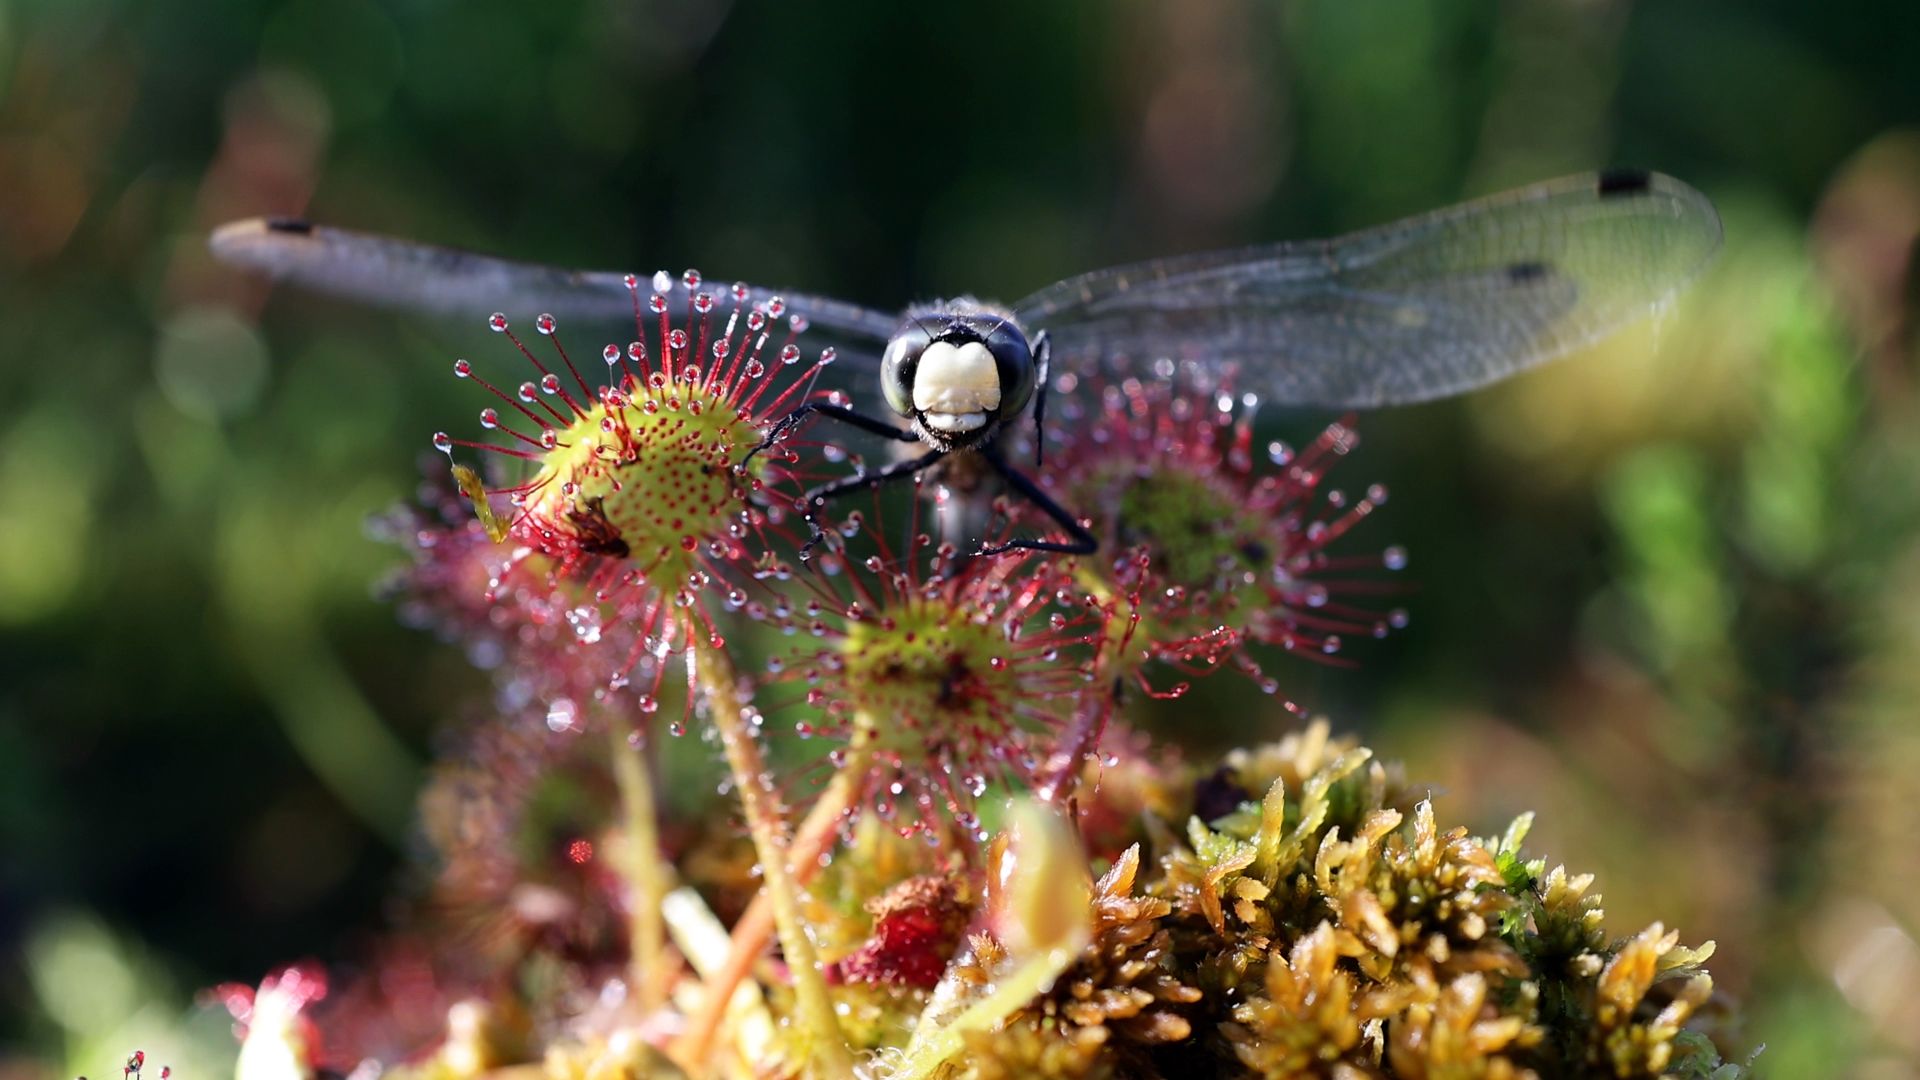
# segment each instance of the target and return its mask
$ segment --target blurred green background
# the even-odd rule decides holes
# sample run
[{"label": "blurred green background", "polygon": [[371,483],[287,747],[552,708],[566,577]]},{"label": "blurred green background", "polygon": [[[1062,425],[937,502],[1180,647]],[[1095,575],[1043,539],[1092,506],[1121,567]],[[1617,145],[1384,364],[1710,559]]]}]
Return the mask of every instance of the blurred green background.
[{"label": "blurred green background", "polygon": [[[1676,313],[1585,354],[1469,400],[1366,416],[1342,484],[1388,483],[1395,498],[1354,540],[1412,550],[1409,630],[1353,650],[1359,669],[1286,668],[1287,690],[1434,784],[1443,817],[1489,831],[1523,808],[1539,811],[1534,848],[1598,875],[1616,929],[1659,920],[1720,944],[1713,974],[1748,1010],[1743,1038],[1769,1076],[1920,1076],[1920,484],[1914,248],[1920,229],[1920,9],[1903,2],[1447,0],[808,4],[627,0],[0,0],[0,811],[0,1078],[106,1071],[137,1045],[187,1078],[228,1069],[224,1019],[191,1006],[195,989],[301,957],[341,955],[378,928],[411,847],[413,797],[441,726],[488,693],[457,651],[400,626],[369,585],[403,556],[363,535],[365,518],[409,494],[430,432],[469,425],[478,401],[447,374],[451,357],[497,347],[476,321],[450,326],[266,290],[209,264],[203,235],[226,218],[280,211],[573,265],[638,269],[698,265],[715,278],[783,282],[884,307],[961,290],[1012,298],[1066,274],[1124,259],[1350,229],[1527,181],[1609,164],[1659,167],[1708,191],[1726,218],[1725,255]],[[1221,721],[1195,738],[1203,749],[1268,737],[1289,722],[1224,678],[1206,689]],[[1299,439],[1325,418],[1268,413],[1275,435]]]}]

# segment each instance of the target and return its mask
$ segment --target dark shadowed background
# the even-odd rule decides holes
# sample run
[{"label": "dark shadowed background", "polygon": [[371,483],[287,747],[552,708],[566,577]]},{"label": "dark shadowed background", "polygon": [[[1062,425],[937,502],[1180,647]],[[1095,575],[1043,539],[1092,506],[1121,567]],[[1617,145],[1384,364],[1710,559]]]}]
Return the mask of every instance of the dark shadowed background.
[{"label": "dark shadowed background", "polygon": [[[233,216],[286,212],[568,264],[786,283],[883,307],[963,290],[1011,299],[1063,275],[1131,258],[1346,230],[1540,178],[1616,163],[1661,168],[1706,190],[1726,219],[1724,257],[1672,316],[1476,398],[1365,417],[1343,484],[1387,483],[1394,498],[1355,541],[1411,549],[1408,631],[1349,650],[1357,669],[1274,664],[1289,692],[1432,783],[1444,818],[1494,830],[1523,808],[1539,811],[1532,848],[1598,874],[1614,926],[1659,920],[1720,944],[1712,972],[1747,1008],[1746,1040],[1771,1076],[1913,1076],[1920,1064],[1920,438],[1913,253],[1920,224],[1920,9],[1898,2],[1507,0],[863,5],[562,0],[0,0],[0,804],[0,1077],[48,1077],[109,1069],[136,1045],[186,1078],[227,1071],[226,1020],[192,1006],[196,988],[345,949],[382,926],[384,898],[404,885],[416,788],[441,724],[486,700],[486,683],[455,650],[400,626],[371,586],[401,555],[364,535],[363,521],[410,492],[430,433],[471,424],[478,401],[450,378],[450,358],[499,348],[476,319],[450,325],[268,291],[209,263],[205,230]],[[1225,677],[1161,712],[1199,752],[1274,735],[1293,721]],[[1327,418],[1266,410],[1274,436],[1300,440]]]}]

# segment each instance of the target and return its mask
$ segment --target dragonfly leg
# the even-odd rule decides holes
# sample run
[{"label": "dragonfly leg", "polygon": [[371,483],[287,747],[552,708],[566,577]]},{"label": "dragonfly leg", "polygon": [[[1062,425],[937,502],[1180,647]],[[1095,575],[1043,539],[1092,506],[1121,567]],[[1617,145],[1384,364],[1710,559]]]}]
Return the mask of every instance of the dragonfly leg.
[{"label": "dragonfly leg", "polygon": [[817,414],[837,420],[873,434],[903,442],[916,442],[920,440],[911,430],[904,430],[884,420],[873,418],[844,407],[817,402],[802,405],[774,424],[760,442],[750,450],[738,467],[745,468],[757,454],[770,448],[800,425],[810,416]]},{"label": "dragonfly leg", "polygon": [[1033,349],[1037,372],[1037,382],[1034,412],[1036,447],[1035,467],[1040,468],[1043,462],[1044,440],[1045,435],[1044,418],[1050,379],[1050,337],[1044,329],[1035,337]]},{"label": "dragonfly leg", "polygon": [[911,475],[932,465],[947,455],[948,450],[936,449],[923,455],[895,463],[875,472],[863,472],[818,486],[806,492],[802,499],[803,513],[811,534],[801,550],[800,556],[803,560],[809,558],[813,549],[825,538],[816,518],[816,511],[824,507],[827,501],[845,494],[863,489],[872,489],[894,480]]},{"label": "dragonfly leg", "polygon": [[1012,550],[1026,550],[1056,552],[1071,554],[1091,554],[1098,549],[1098,539],[1070,513],[1051,498],[1029,477],[1007,463],[996,447],[986,446],[980,449],[981,455],[1012,488],[1064,529],[1072,539],[1066,541],[1017,539],[984,548],[976,554],[988,556]]}]

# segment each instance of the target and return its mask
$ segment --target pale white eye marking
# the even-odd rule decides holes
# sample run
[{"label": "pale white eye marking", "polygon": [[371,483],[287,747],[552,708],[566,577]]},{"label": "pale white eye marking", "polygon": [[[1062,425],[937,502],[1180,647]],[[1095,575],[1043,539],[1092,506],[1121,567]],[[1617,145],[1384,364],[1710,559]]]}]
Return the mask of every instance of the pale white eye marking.
[{"label": "pale white eye marking", "polygon": [[913,376],[913,406],[927,415],[928,426],[945,431],[972,430],[984,423],[984,412],[999,407],[1001,390],[997,367],[992,354],[982,342],[970,342],[957,346],[949,342],[934,342],[922,352]]}]

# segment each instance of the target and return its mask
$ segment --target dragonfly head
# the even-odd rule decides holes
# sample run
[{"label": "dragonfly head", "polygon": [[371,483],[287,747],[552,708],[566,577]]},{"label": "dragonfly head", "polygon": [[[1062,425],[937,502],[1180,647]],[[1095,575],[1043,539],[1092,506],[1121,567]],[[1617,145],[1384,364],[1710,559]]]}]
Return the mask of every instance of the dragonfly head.
[{"label": "dragonfly head", "polygon": [[883,356],[881,379],[889,406],[912,422],[925,439],[943,448],[970,446],[985,439],[1006,418],[1018,415],[1033,395],[1037,377],[1033,353],[1026,336],[1010,314],[964,303],[911,315],[891,339]]}]

